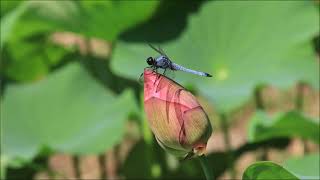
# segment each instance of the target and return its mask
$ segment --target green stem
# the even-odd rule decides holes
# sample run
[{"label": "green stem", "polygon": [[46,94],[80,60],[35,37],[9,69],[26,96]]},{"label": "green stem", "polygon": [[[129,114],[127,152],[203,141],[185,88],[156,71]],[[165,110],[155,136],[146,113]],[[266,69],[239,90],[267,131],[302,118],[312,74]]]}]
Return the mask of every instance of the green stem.
[{"label": "green stem", "polygon": [[303,88],[304,90],[304,85],[303,83],[299,83],[297,86],[297,90],[296,101],[296,105],[295,105],[297,110],[302,112],[303,111],[304,99],[304,94],[303,90],[304,92]]},{"label": "green stem", "polygon": [[80,157],[78,156],[74,156],[73,159],[73,164],[75,171],[76,178],[80,178],[81,177],[81,173],[80,169],[79,165],[80,167]]},{"label": "green stem", "polygon": [[260,86],[256,88],[254,93],[255,95],[255,104],[257,109],[260,110],[264,110],[266,109],[263,101],[262,92],[263,88],[265,88],[265,86],[261,86],[263,85]]},{"label": "green stem", "polygon": [[234,167],[234,158],[233,151],[231,145],[229,133],[229,123],[227,119],[226,114],[222,114],[220,115],[221,121],[221,128],[223,132],[224,136],[223,135],[224,139],[225,145],[228,155],[227,156],[229,170],[231,175],[231,179],[236,179],[236,171]]},{"label": "green stem", "polygon": [[98,156],[98,160],[100,167],[101,173],[101,177],[102,179],[106,179],[107,178],[106,173],[106,156],[105,154],[101,154]]},{"label": "green stem", "polygon": [[[304,85],[301,81],[300,84],[299,82],[296,88],[297,88],[296,104],[295,102],[296,108],[296,110],[301,112],[302,113],[303,113],[304,105],[304,91],[305,83]],[[309,151],[307,144],[307,141],[305,139],[301,139],[303,140],[304,154],[308,153]]]},{"label": "green stem", "polygon": [[[262,85],[258,86],[255,90],[254,95],[255,93],[255,101],[256,109],[261,111],[265,111],[266,113],[266,109],[262,95],[262,92],[265,87],[266,89],[266,86]],[[268,150],[268,148],[264,146],[258,151],[262,153],[260,154],[258,154],[258,158],[257,159],[262,161],[266,161],[268,158],[267,154]]]},{"label": "green stem", "polygon": [[200,157],[198,158],[200,162],[202,168],[204,172],[205,176],[207,180],[214,180],[214,176],[212,170],[211,172],[210,167],[206,158],[203,154],[202,156],[198,156]]}]

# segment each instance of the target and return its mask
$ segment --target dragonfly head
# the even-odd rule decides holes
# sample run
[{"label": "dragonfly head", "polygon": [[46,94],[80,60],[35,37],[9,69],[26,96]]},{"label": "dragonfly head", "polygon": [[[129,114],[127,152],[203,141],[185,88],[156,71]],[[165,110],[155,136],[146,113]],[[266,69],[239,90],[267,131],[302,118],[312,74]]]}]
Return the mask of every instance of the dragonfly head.
[{"label": "dragonfly head", "polygon": [[155,63],[155,59],[151,57],[148,57],[147,60],[146,60],[148,65],[154,65]]}]

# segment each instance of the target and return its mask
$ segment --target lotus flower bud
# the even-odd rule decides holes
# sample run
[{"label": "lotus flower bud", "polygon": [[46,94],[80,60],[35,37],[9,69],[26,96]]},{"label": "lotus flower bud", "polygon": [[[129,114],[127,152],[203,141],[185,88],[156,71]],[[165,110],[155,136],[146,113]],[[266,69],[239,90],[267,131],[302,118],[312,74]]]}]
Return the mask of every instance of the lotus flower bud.
[{"label": "lotus flower bud", "polygon": [[144,105],[149,125],[157,140],[160,146],[167,151],[179,157],[185,158],[195,155],[201,155],[205,153],[207,142],[212,132],[212,128],[207,115],[194,96],[180,85],[172,80],[147,68],[144,71]]}]

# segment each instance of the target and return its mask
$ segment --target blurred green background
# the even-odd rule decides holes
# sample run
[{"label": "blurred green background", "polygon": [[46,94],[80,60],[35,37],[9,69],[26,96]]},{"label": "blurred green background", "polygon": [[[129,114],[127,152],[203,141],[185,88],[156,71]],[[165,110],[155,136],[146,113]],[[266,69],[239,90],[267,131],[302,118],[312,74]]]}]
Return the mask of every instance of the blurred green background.
[{"label": "blurred green background", "polygon": [[212,74],[213,78],[204,78],[181,72],[175,72],[175,80],[195,94],[209,115],[214,132],[208,143],[208,160],[215,177],[219,179],[242,178],[246,179],[295,178],[319,179],[319,59],[320,55],[319,34],[319,18],[320,6],[319,1],[171,1],[104,1],[74,0],[52,1],[33,1],[1,0],[1,37],[0,41],[1,55],[0,71],[1,75],[1,179],[29,179],[58,178],[105,179],[126,178],[160,179],[167,178],[204,178],[199,162],[195,159],[182,162],[162,150],[153,137],[145,118],[143,107],[143,86],[137,81],[146,66],[145,58],[158,55],[146,43],[151,43],[162,47],[173,61],[187,67]]}]

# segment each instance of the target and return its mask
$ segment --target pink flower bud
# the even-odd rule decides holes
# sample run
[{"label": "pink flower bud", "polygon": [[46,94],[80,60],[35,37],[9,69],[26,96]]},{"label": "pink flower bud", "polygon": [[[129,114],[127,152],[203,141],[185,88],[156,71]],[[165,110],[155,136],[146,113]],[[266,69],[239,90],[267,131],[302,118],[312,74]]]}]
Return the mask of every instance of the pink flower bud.
[{"label": "pink flower bud", "polygon": [[180,85],[172,80],[147,68],[144,71],[144,105],[149,125],[161,147],[167,151],[179,157],[189,157],[195,155],[201,155],[205,153],[207,142],[212,132],[212,128],[207,115],[194,96]]}]

